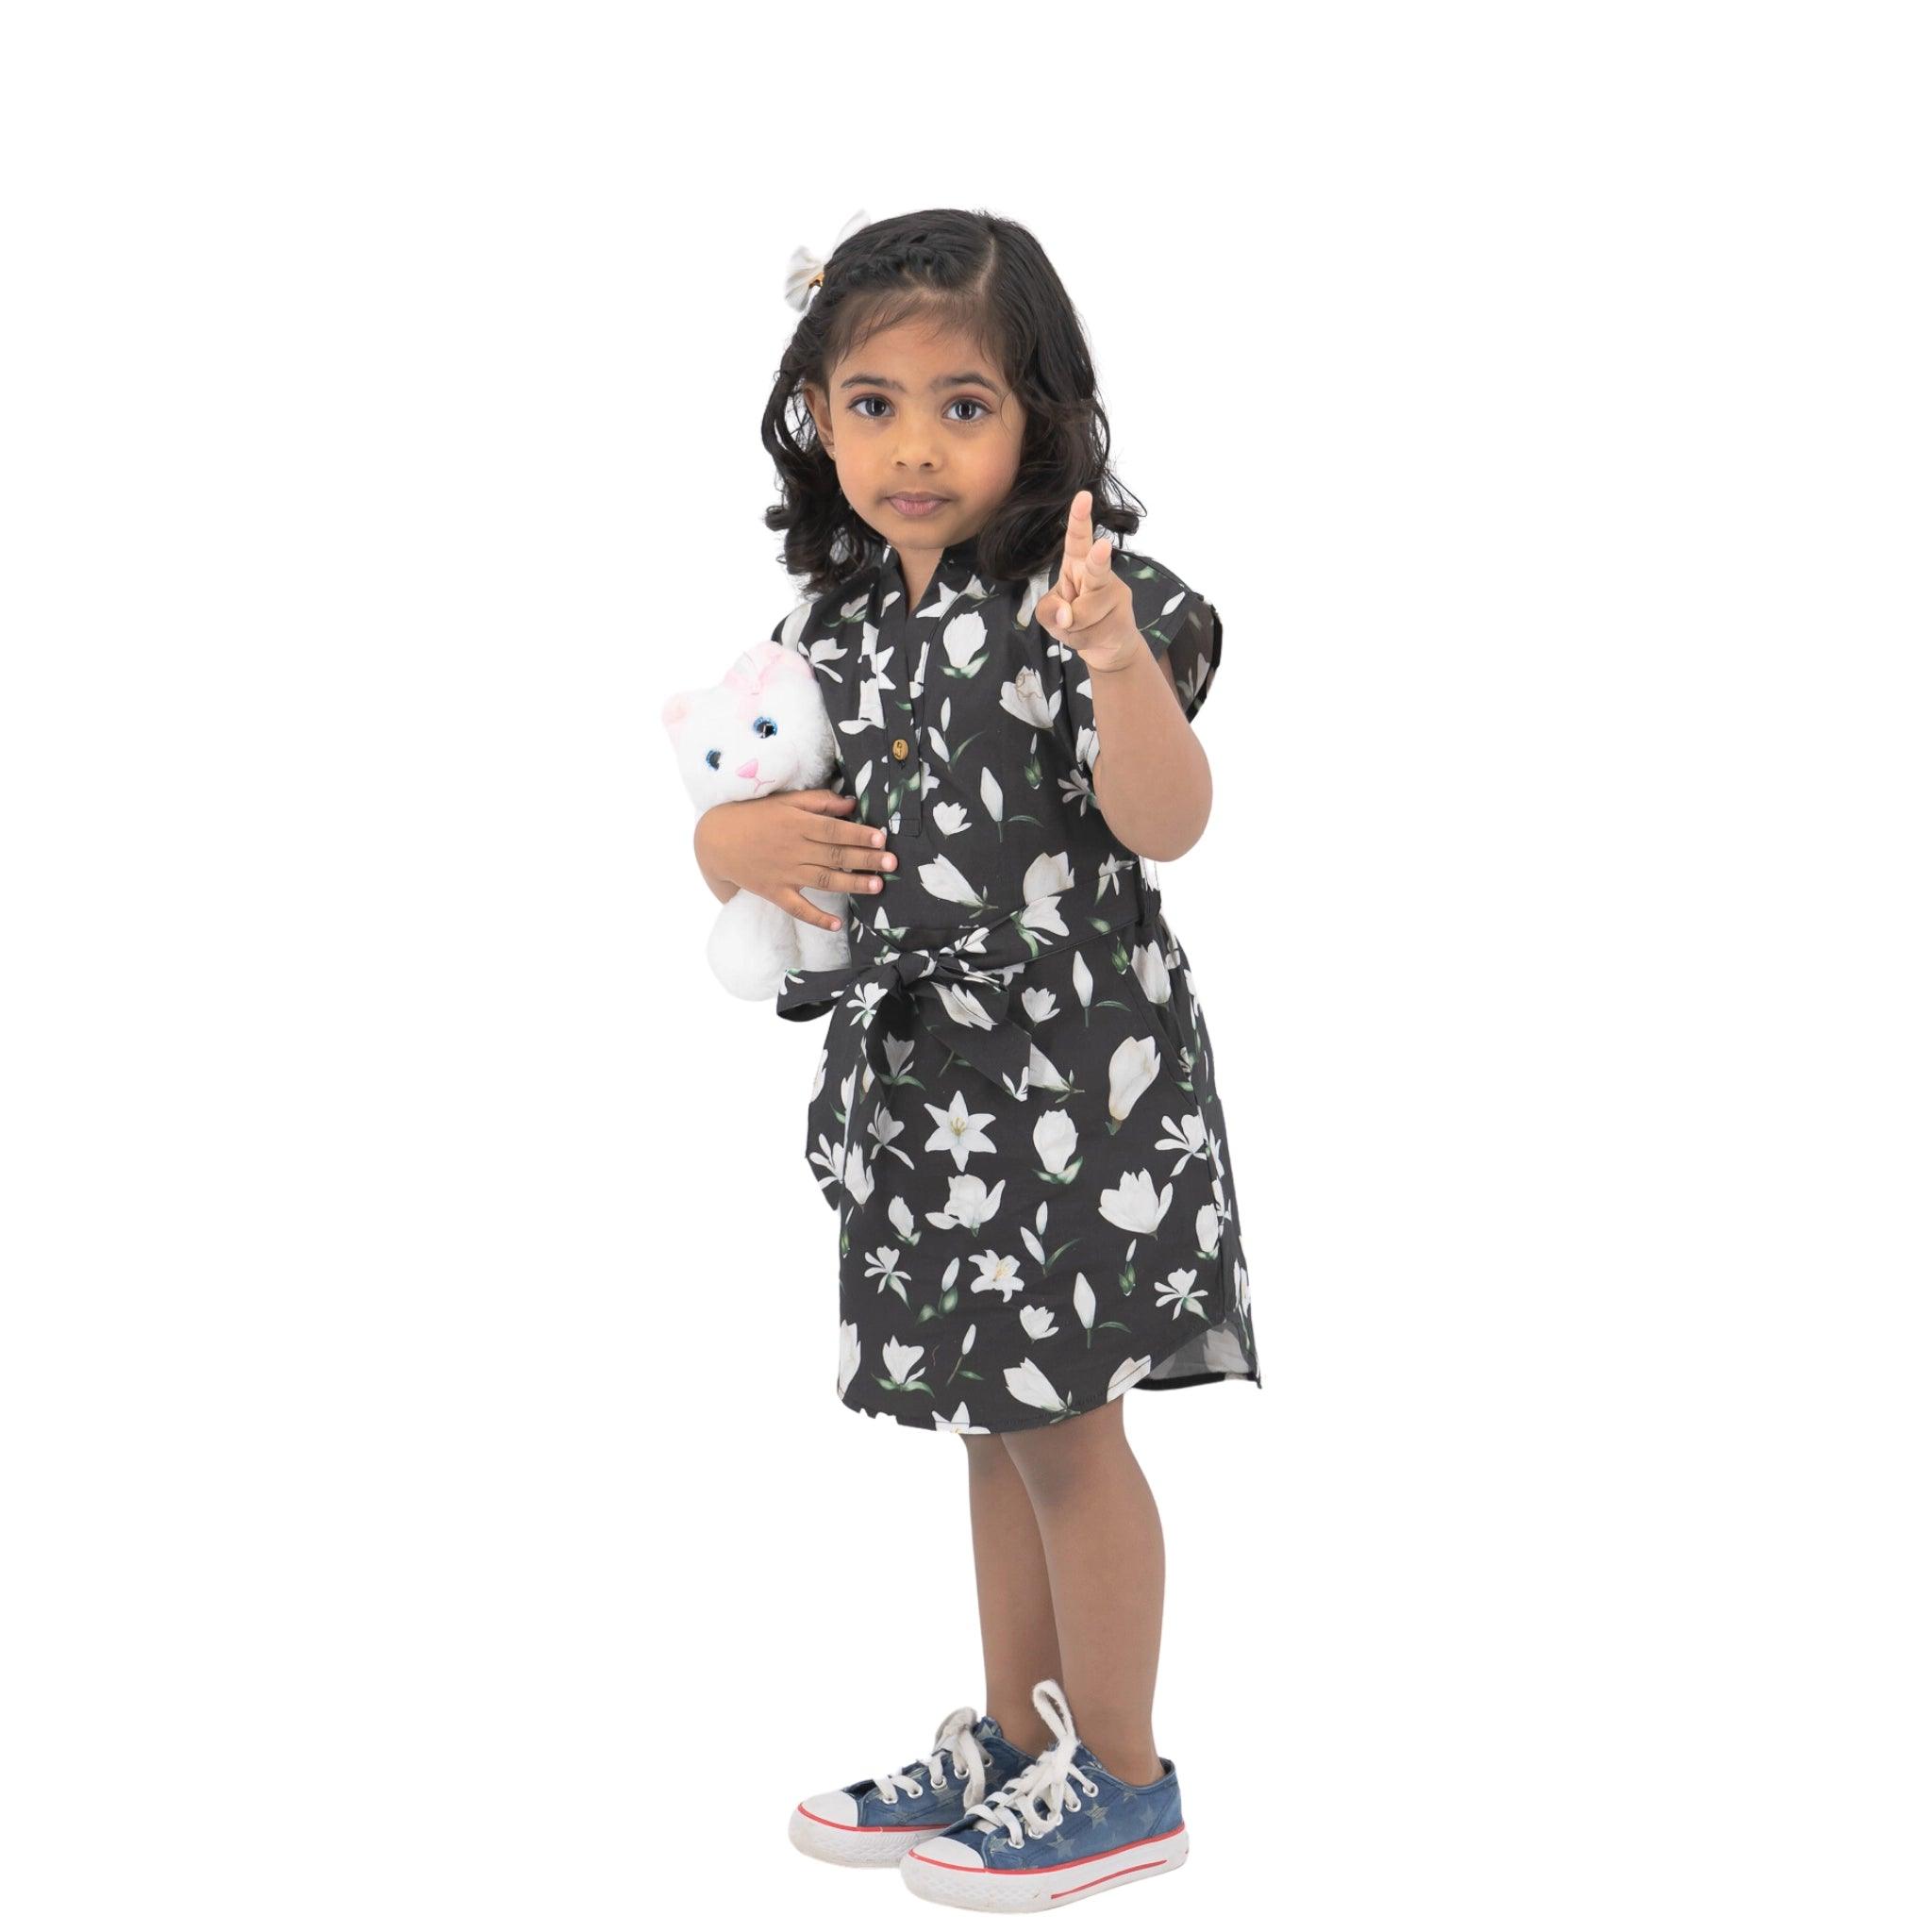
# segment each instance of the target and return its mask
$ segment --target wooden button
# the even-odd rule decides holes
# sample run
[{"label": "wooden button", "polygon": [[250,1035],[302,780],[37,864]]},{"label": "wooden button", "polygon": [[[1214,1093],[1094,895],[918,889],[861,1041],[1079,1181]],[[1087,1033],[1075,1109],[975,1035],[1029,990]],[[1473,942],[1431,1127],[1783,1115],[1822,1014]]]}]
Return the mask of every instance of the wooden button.
[{"label": "wooden button", "polygon": [[908,741],[902,737],[894,740],[891,746],[891,753],[895,759],[903,760],[908,758],[909,751]]}]

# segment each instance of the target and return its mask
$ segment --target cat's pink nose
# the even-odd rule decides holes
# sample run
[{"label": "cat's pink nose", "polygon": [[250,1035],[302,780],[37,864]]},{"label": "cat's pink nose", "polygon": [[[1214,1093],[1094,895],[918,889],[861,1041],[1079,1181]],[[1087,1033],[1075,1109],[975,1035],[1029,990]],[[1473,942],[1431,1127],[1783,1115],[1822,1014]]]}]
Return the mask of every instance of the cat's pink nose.
[{"label": "cat's pink nose", "polygon": [[758,759],[754,758],[741,764],[737,770],[737,775],[749,780],[755,780],[758,773]]}]

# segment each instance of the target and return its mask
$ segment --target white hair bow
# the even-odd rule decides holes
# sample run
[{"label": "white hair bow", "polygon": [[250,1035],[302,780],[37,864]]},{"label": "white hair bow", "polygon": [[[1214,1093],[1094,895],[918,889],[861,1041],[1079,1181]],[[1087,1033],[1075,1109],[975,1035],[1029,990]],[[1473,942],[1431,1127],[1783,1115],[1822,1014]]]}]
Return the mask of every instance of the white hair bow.
[{"label": "white hair bow", "polygon": [[819,257],[803,244],[794,250],[787,272],[785,292],[788,303],[801,313],[806,309],[816,287],[820,285],[826,260],[843,241],[867,224],[868,217],[862,209],[853,214],[839,232],[825,257]]}]

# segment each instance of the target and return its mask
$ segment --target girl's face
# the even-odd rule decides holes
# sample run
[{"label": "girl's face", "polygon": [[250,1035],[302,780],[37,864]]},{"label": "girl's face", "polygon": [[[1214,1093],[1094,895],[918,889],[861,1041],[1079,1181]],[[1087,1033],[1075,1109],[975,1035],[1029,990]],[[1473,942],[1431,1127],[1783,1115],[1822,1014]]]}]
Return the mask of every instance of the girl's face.
[{"label": "girl's face", "polygon": [[[828,393],[808,383],[805,391],[820,441],[833,459],[841,490],[856,513],[899,551],[910,575],[926,574],[947,545],[977,533],[1013,485],[1021,460],[1025,414],[993,360],[970,338],[915,320],[874,335],[831,372]],[[908,497],[940,499],[922,514]]]}]

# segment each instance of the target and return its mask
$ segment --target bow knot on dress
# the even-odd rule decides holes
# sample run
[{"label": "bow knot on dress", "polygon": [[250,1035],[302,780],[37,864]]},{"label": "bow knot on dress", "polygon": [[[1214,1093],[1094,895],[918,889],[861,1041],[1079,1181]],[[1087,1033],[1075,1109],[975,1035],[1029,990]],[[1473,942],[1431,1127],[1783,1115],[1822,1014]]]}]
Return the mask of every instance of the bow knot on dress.
[{"label": "bow knot on dress", "polygon": [[[1011,981],[1041,957],[1119,931],[1152,928],[1158,906],[1158,888],[1137,873],[1135,891],[1121,898],[1111,915],[1091,919],[1085,928],[1044,933],[1026,923],[1032,907],[1010,908],[990,924],[962,928],[952,938],[904,949],[856,919],[847,923],[856,956],[846,966],[788,973],[774,1003],[781,1016],[808,1021],[839,1008],[829,1040],[826,1087],[836,1092],[864,1059],[866,1037],[875,1026],[904,1030],[923,1019],[951,1051],[997,1082],[1015,1099],[1025,1098],[1033,1039],[1011,1010]],[[924,999],[930,1009],[921,1016],[909,1009],[909,1002]]]}]

